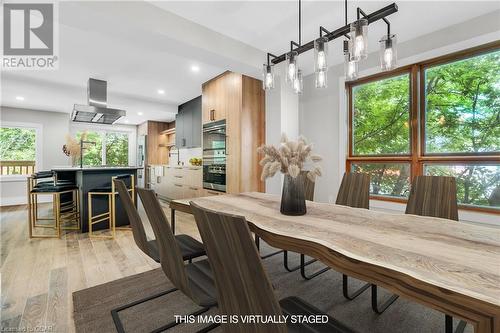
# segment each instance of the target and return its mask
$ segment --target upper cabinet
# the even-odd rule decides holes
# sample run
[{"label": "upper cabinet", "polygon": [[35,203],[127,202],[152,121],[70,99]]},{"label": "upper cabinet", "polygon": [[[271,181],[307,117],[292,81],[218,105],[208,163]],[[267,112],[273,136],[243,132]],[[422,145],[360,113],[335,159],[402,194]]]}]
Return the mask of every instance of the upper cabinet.
[{"label": "upper cabinet", "polygon": [[202,105],[203,115],[202,119],[204,124],[210,122],[226,119],[228,113],[231,107],[229,99],[234,98],[232,94],[234,92],[235,84],[240,75],[233,73],[227,72],[207,82],[202,85]]},{"label": "upper cabinet", "polygon": [[188,148],[201,147],[201,135],[202,101],[202,97],[200,96],[183,104],[178,107],[178,113],[176,116],[176,148]]}]

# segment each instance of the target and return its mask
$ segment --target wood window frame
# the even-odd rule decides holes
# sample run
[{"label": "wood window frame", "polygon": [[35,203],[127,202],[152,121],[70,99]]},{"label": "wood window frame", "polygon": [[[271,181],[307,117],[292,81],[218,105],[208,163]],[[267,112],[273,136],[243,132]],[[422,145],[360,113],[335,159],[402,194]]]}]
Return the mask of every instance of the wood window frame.
[{"label": "wood window frame", "polygon": [[[348,152],[346,160],[346,172],[350,172],[353,164],[361,162],[366,163],[377,163],[386,162],[410,164],[410,182],[417,176],[423,174],[424,164],[478,164],[498,164],[500,160],[500,152],[494,153],[464,154],[450,153],[425,153],[425,118],[426,114],[425,105],[425,69],[465,59],[494,51],[500,49],[500,40],[490,43],[412,64],[400,67],[391,71],[379,73],[361,78],[357,80],[346,82],[348,121]],[[353,154],[353,98],[352,90],[355,86],[401,75],[409,73],[410,81],[410,133],[409,137],[410,155],[357,155]],[[488,213],[500,216],[500,209],[479,206],[459,205],[459,209]],[[402,203],[407,203],[407,198],[393,197],[378,195],[371,195],[369,199]]]}]

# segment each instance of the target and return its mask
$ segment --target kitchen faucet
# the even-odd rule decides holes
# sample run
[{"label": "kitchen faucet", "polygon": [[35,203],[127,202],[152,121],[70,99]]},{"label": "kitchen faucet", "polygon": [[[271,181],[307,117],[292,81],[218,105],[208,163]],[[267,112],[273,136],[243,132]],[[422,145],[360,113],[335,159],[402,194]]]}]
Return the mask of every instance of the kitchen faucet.
[{"label": "kitchen faucet", "polygon": [[175,145],[171,147],[169,151],[169,157],[171,157],[172,153],[172,149],[177,149],[177,165],[180,165],[181,164],[180,159],[180,152],[179,147],[178,149]]},{"label": "kitchen faucet", "polygon": [[83,166],[83,153],[84,149],[87,149],[87,147],[84,147],[84,144],[91,144],[96,145],[96,142],[90,141],[80,140],[80,167],[82,170]]}]

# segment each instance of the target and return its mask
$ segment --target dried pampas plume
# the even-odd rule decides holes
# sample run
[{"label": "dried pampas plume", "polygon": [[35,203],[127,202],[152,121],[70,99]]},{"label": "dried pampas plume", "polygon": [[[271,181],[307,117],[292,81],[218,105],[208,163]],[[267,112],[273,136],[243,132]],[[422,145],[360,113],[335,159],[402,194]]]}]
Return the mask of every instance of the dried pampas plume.
[{"label": "dried pampas plume", "polygon": [[264,180],[275,175],[279,171],[292,177],[296,178],[304,168],[304,164],[309,161],[313,163],[312,169],[307,173],[307,177],[312,181],[315,181],[316,177],[321,176],[321,169],[319,165],[316,165],[323,159],[318,155],[312,155],[312,146],[302,135],[295,141],[290,141],[284,132],[281,137],[280,144],[278,148],[272,145],[264,145],[258,148],[258,152],[264,156],[259,163],[263,168],[261,179]]},{"label": "dried pampas plume", "polygon": [[87,140],[87,135],[88,135],[87,131],[84,131],[81,135],[79,141],[77,138],[73,137],[68,134],[66,136],[66,143],[63,147],[63,150],[66,155],[70,156],[75,160],[79,158],[81,153],[80,146],[80,140],[85,141]]}]

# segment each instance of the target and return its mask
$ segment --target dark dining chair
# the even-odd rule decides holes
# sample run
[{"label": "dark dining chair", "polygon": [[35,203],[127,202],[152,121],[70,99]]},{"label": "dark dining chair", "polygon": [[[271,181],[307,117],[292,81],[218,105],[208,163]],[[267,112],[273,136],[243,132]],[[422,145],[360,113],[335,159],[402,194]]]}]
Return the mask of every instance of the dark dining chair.
[{"label": "dark dining chair", "polygon": [[[347,206],[357,208],[369,209],[370,174],[349,172],[351,173],[344,173],[339,189],[336,200],[337,205]],[[370,287],[371,283],[366,283],[354,292],[349,294],[348,279],[350,277],[344,274],[342,276],[343,287],[343,296],[349,300],[353,300]]]},{"label": "dark dining chair", "polygon": [[[160,204],[157,199],[154,191],[149,189],[137,188],[138,193],[140,197],[156,238],[161,267],[167,277],[175,287],[168,290],[135,302],[122,306],[111,311],[112,317],[116,328],[119,333],[125,333],[124,329],[119,317],[119,312],[145,302],[171,293],[178,290],[182,292],[197,304],[201,309],[189,314],[196,316],[205,312],[217,304],[215,288],[212,272],[207,259],[191,262],[185,264],[185,259],[189,260],[196,257],[184,257],[179,235],[174,236],[167,219]],[[154,332],[161,332],[178,325],[175,320],[153,331]],[[202,331],[205,332],[216,325],[212,325]],[[203,248],[203,255],[205,254],[204,249],[202,244],[196,241]]]},{"label": "dark dining chair", "polygon": [[[413,181],[407,204],[405,213],[409,214],[442,218],[458,221],[458,213],[456,181],[454,177],[436,176],[417,176]],[[453,316],[445,315],[445,333],[453,333]],[[460,321],[455,332],[463,332],[467,324],[465,321]]]},{"label": "dark dining chair", "polygon": [[[207,253],[214,275],[217,288],[218,306],[221,315],[236,315],[240,318],[247,315],[262,315],[266,316],[297,315],[307,316],[314,315],[325,315],[321,311],[310,304],[297,297],[288,297],[278,301],[275,295],[271,283],[263,267],[257,248],[252,240],[249,228],[244,217],[225,214],[205,209],[191,201],[192,210],[203,241],[206,247]],[[240,320],[235,323],[225,323],[221,325],[224,332],[231,333],[270,333],[301,332],[305,333],[320,332],[336,333],[341,332],[353,332],[350,328],[328,315],[328,323],[305,324],[297,323],[272,323],[264,324],[260,323],[246,324]]]}]

